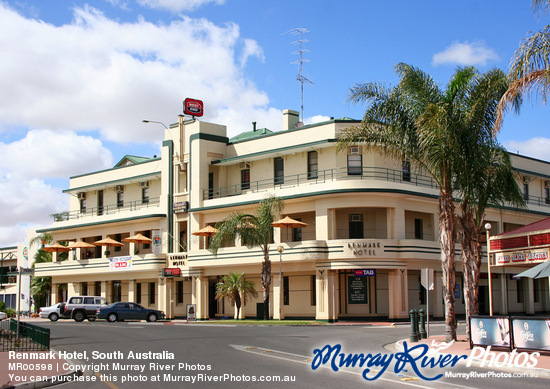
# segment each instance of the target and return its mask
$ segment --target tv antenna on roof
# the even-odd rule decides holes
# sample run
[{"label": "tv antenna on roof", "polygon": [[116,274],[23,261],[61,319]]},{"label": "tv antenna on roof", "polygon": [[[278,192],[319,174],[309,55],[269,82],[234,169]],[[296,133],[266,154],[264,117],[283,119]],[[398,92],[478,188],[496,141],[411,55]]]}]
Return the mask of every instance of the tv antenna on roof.
[{"label": "tv antenna on roof", "polygon": [[304,83],[308,83],[313,84],[313,82],[306,78],[303,74],[303,63],[311,61],[303,58],[303,54],[310,51],[302,47],[303,43],[309,42],[309,40],[302,38],[302,34],[311,32],[305,28],[294,28],[280,35],[290,34],[290,35],[298,35],[298,39],[290,44],[298,46],[298,50],[290,53],[294,55],[299,55],[299,59],[297,61],[293,61],[292,64],[299,64],[299,72],[296,79],[300,82],[301,90],[301,120],[303,123],[304,117],[304,106],[303,102],[304,88]]}]

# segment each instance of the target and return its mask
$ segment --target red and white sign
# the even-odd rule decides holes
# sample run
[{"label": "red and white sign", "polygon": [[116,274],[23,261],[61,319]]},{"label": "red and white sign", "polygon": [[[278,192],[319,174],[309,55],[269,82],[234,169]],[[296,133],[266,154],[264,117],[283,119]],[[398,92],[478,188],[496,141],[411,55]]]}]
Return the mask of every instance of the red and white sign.
[{"label": "red and white sign", "polygon": [[204,106],[202,101],[196,99],[186,98],[184,101],[184,114],[192,116],[203,116],[204,112]]},{"label": "red and white sign", "polygon": [[110,257],[109,260],[109,266],[110,270],[124,270],[131,269],[132,267],[132,256],[122,256],[120,257]]},{"label": "red and white sign", "polygon": [[545,262],[549,257],[549,252],[548,248],[543,250],[520,251],[514,252],[496,253],[495,256],[497,266],[501,265],[512,264],[538,263]]}]

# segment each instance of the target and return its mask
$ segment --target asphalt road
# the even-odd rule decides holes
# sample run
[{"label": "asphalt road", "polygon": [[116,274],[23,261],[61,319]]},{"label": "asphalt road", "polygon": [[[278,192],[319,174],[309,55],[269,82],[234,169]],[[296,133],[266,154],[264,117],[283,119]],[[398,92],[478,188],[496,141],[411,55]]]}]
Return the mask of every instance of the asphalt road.
[{"label": "asphalt road", "polygon": [[[87,381],[66,383],[59,387],[84,388],[179,388],[183,386],[202,388],[355,388],[359,385],[371,388],[518,388],[548,388],[550,380],[546,378],[504,377],[502,372],[457,365],[453,367],[420,369],[419,373],[415,372],[411,363],[405,365],[401,371],[395,373],[395,359],[385,371],[383,367],[384,358],[396,355],[397,351],[384,347],[408,336],[409,327],[321,326],[236,326],[175,323],[171,324],[136,322],[109,323],[101,321],[76,323],[69,320],[46,324],[51,330],[52,347],[57,350],[71,352],[72,361],[86,371],[80,379]],[[330,365],[330,357],[324,365],[321,358],[314,358],[314,350],[340,344],[342,353],[348,354],[371,353],[373,357],[367,361],[376,363],[365,377],[372,378],[379,374],[377,379],[368,381],[362,376],[368,364],[361,368],[343,367],[334,372]],[[445,377],[432,381],[419,378],[420,373],[429,379],[445,372],[465,375],[461,377]],[[315,371],[312,364],[320,364]]]}]

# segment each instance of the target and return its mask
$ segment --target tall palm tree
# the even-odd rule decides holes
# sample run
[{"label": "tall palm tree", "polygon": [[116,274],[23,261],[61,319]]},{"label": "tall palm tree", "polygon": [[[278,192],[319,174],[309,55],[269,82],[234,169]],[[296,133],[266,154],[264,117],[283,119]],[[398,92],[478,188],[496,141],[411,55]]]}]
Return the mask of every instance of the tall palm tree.
[{"label": "tall palm tree", "polygon": [[[479,140],[471,147],[467,147],[464,152],[471,153],[464,170],[459,173],[457,180],[461,197],[459,220],[460,226],[458,237],[462,247],[461,256],[463,267],[465,307],[467,318],[479,313],[479,283],[483,253],[482,249],[483,227],[486,209],[491,206],[497,206],[512,205],[518,207],[525,204],[518,182],[518,174],[513,170],[509,153],[497,144],[495,140],[489,138],[484,141]],[[469,337],[469,321],[466,319],[466,333]]]},{"label": "tall palm tree", "polygon": [[269,303],[271,280],[271,262],[269,256],[269,249],[273,236],[273,228],[271,225],[278,217],[283,208],[283,200],[275,196],[269,196],[261,201],[253,214],[247,214],[236,212],[229,215],[216,224],[218,231],[212,238],[210,244],[210,248],[215,256],[225,242],[240,237],[243,244],[249,247],[260,247],[263,253],[263,258],[261,276],[261,281],[263,289],[264,305],[264,320],[269,320]]},{"label": "tall palm tree", "polygon": [[[487,128],[483,122],[469,122],[470,117],[486,120],[483,102],[487,97],[483,89],[493,86],[492,82],[484,82],[474,67],[458,68],[445,88],[441,88],[429,75],[414,67],[401,63],[395,67],[400,80],[396,87],[388,88],[381,84],[371,83],[357,85],[351,90],[350,101],[356,103],[368,103],[361,125],[343,131],[338,140],[338,146],[340,150],[353,143],[364,143],[368,149],[373,149],[392,159],[401,160],[410,160],[416,169],[427,172],[435,181],[439,189],[438,213],[439,217],[439,238],[443,278],[446,328],[446,341],[456,339],[455,302],[454,298],[455,278],[455,205],[453,201],[457,172],[463,168],[465,155],[461,154],[461,143],[470,126]],[[492,108],[497,105],[493,97]],[[492,80],[488,74],[487,79]]]},{"label": "tall palm tree", "polygon": [[239,315],[241,307],[250,297],[256,297],[257,293],[252,283],[245,279],[245,273],[234,273],[233,272],[222,277],[222,283],[217,284],[216,289],[216,299],[228,298],[230,303],[234,303],[237,309],[235,319],[239,319]]}]

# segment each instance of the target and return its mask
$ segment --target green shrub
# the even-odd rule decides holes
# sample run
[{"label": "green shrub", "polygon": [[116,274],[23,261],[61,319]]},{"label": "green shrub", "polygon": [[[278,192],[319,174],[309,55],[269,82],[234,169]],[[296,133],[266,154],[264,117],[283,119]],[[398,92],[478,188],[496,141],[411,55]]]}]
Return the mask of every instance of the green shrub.
[{"label": "green shrub", "polygon": [[16,312],[15,310],[11,308],[7,308],[5,311],[6,314],[8,318],[15,318],[16,314]]}]

